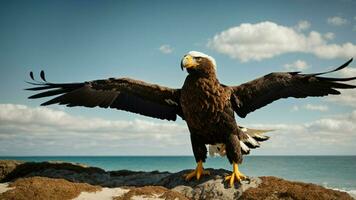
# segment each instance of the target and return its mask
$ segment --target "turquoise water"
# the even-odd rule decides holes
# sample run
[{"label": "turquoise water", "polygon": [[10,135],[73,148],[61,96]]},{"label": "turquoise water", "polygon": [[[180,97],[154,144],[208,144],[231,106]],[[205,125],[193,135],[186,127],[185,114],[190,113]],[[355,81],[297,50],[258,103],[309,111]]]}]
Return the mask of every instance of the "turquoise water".
[{"label": "turquoise water", "polygon": [[[291,180],[314,183],[332,188],[356,192],[356,156],[246,156],[240,170],[248,176],[276,176]],[[150,171],[154,170],[176,172],[184,169],[195,168],[195,161],[193,157],[187,156],[73,156],[69,157],[65,156],[52,156],[50,157],[0,157],[0,159],[11,159],[29,161],[62,161],[82,163],[92,166],[100,167],[106,170],[117,170],[124,169]],[[230,170],[232,169],[226,158],[218,157],[213,158],[208,158],[205,167],[208,168],[222,168]]]}]

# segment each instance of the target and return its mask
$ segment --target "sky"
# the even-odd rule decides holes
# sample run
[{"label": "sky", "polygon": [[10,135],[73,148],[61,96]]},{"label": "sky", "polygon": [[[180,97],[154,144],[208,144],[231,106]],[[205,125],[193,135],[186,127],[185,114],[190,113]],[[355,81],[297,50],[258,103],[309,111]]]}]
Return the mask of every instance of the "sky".
[{"label": "sky", "polygon": [[[189,133],[184,121],[180,119],[175,122],[163,121],[121,111],[96,108],[91,109],[82,107],[68,108],[59,105],[44,107],[38,105],[45,100],[29,100],[30,92],[22,89],[27,87],[28,73],[33,70],[36,76],[41,70],[45,70],[48,80],[54,82],[79,82],[112,77],[128,77],[179,89],[188,73],[180,70],[180,61],[183,55],[192,50],[201,51],[215,58],[217,62],[217,71],[220,82],[229,85],[237,85],[275,71],[300,71],[308,73],[329,70],[342,64],[352,57],[356,58],[356,0],[318,0],[226,1],[219,3],[215,1],[165,1],[161,0],[99,1],[36,1],[0,0],[0,156],[61,155],[192,155]],[[280,100],[256,111],[243,119],[236,117],[237,123],[251,128],[274,129],[275,131],[267,134],[272,137],[251,155],[356,155],[356,91],[347,90],[339,96],[317,98]],[[337,77],[356,76],[356,61],[348,68],[331,76]]]}]

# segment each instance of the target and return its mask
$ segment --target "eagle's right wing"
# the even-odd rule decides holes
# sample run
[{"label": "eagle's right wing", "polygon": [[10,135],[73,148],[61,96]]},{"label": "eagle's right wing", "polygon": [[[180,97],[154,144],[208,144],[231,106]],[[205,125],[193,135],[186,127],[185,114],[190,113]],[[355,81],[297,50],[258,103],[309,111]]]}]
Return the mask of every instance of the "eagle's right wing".
[{"label": "eagle's right wing", "polygon": [[[127,78],[113,78],[101,80],[97,80],[79,83],[53,83],[47,82],[43,71],[41,71],[40,76],[44,82],[28,82],[31,84],[36,86],[25,90],[40,91],[40,93],[31,96],[28,98],[33,99],[58,95],[58,96],[48,101],[41,104],[43,106],[54,104],[58,104],[65,105],[69,107],[78,106],[92,107],[113,108],[131,112],[160,119],[175,120],[177,115],[183,117],[180,104],[180,89],[174,89]],[[34,80],[32,71],[30,74],[31,79]]]},{"label": "eagle's right wing", "polygon": [[271,73],[249,82],[236,86],[229,87],[233,90],[231,98],[234,110],[240,117],[244,117],[249,113],[279,99],[291,97],[298,98],[303,98],[311,96],[325,96],[331,94],[336,95],[341,93],[336,89],[349,89],[356,88],[356,86],[343,83],[342,82],[348,81],[356,79],[356,77],[344,78],[337,78],[321,77],[321,75],[337,71],[342,69],[349,65],[352,61],[352,59],[336,69],[327,72],[310,74],[302,74],[299,72],[285,72]]}]

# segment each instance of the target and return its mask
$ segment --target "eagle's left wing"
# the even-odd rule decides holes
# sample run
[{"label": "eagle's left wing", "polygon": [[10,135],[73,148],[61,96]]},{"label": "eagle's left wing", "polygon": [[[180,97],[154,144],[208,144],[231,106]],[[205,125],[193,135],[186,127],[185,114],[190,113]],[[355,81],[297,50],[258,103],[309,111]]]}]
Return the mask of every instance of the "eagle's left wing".
[{"label": "eagle's left wing", "polygon": [[[71,107],[76,106],[93,107],[112,108],[131,112],[160,119],[175,120],[177,115],[184,119],[180,104],[180,89],[174,89],[144,82],[128,78],[113,78],[76,83],[55,83],[47,82],[43,71],[41,71],[40,76],[44,82],[29,82],[30,84],[35,85],[35,87],[26,89],[28,90],[40,92],[29,97],[31,99],[56,96],[48,101],[41,104],[42,105],[60,104]],[[32,72],[30,74],[31,79],[35,81]]]},{"label": "eagle's left wing", "polygon": [[336,69],[327,72],[310,74],[302,74],[299,72],[289,72],[271,73],[262,77],[238,86],[230,87],[233,90],[231,99],[234,110],[240,117],[244,117],[249,113],[266,105],[278,99],[291,97],[298,98],[304,98],[310,96],[316,96],[337,95],[341,93],[336,89],[347,89],[356,88],[356,86],[343,83],[340,82],[355,80],[356,77],[346,78],[337,78],[321,77],[321,75],[337,71],[342,69],[349,65],[352,59]]}]

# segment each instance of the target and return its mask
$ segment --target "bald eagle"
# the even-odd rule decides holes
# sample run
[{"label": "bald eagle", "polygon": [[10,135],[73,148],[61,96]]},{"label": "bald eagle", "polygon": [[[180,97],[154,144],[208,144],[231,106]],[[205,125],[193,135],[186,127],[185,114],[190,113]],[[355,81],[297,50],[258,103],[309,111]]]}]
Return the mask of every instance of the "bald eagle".
[{"label": "bald eagle", "polygon": [[202,175],[209,175],[208,171],[204,170],[203,165],[207,156],[207,144],[223,144],[224,151],[229,161],[233,166],[233,173],[225,178],[233,188],[235,182],[248,178],[239,171],[238,166],[242,161],[243,154],[248,154],[250,150],[260,146],[260,142],[269,138],[260,134],[249,134],[236,124],[234,113],[243,118],[248,114],[278,99],[291,97],[298,98],[303,98],[311,96],[317,97],[329,95],[337,95],[341,93],[336,89],[350,89],[356,86],[341,82],[355,80],[356,77],[346,78],[337,78],[323,77],[322,75],[340,70],[348,66],[352,59],[336,69],[322,73],[306,74],[298,72],[284,72],[272,73],[238,86],[228,86],[221,84],[217,78],[216,69],[217,65],[215,59],[201,52],[192,51],[183,56],[180,67],[187,70],[188,74],[182,88],[174,89],[127,78],[113,78],[75,83],[57,83],[47,82],[43,71],[39,74],[43,82],[35,81],[32,71],[29,75],[34,82],[28,82],[35,86],[26,90],[40,92],[28,98],[33,99],[53,96],[57,96],[41,104],[43,106],[54,104],[65,105],[69,107],[77,106],[111,108],[127,111],[159,119],[176,120],[177,116],[185,120],[189,129],[192,147],[197,166],[195,170],[185,175],[187,181],[195,177],[199,180]]}]

